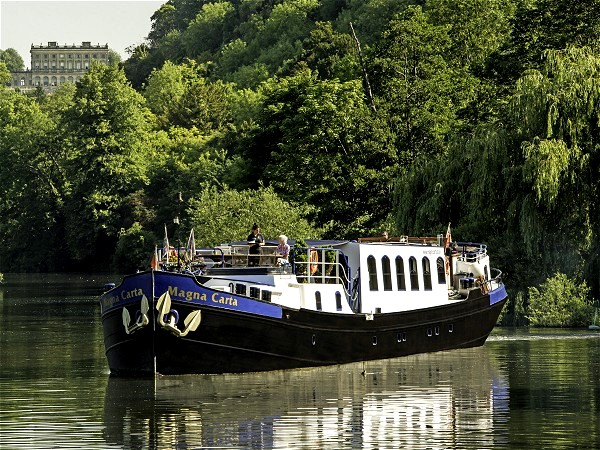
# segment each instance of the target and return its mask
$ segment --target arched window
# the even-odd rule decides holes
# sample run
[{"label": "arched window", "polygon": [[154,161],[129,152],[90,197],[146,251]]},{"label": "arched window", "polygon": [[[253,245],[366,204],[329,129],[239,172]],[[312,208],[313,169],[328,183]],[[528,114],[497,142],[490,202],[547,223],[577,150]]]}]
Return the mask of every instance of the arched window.
[{"label": "arched window", "polygon": [[438,278],[438,283],[440,284],[444,284],[446,283],[445,264],[444,260],[442,257],[438,257],[436,262]]},{"label": "arched window", "polygon": [[391,291],[392,289],[391,274],[390,261],[388,256],[383,256],[382,259],[382,268],[384,288],[385,291]]},{"label": "arched window", "polygon": [[423,275],[424,283],[424,289],[427,290],[432,290],[432,282],[431,277],[430,262],[428,258],[427,257],[423,257],[422,262]]},{"label": "arched window", "polygon": [[375,258],[370,254],[367,259],[367,265],[369,277],[369,287],[371,291],[377,291],[378,289],[377,275],[376,266],[376,262]]},{"label": "arched window", "polygon": [[418,274],[418,269],[416,259],[415,257],[410,257],[409,260],[409,270],[410,276],[411,290],[416,291],[420,290],[419,289]]},{"label": "arched window", "polygon": [[406,290],[406,286],[404,268],[403,258],[401,256],[397,256],[395,259],[396,268],[397,288],[400,292]]}]

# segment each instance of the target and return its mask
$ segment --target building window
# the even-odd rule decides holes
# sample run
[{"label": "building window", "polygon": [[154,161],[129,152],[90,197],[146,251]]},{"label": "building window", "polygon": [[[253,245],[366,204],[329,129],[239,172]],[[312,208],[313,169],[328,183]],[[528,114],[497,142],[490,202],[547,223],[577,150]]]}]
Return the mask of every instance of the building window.
[{"label": "building window", "polygon": [[25,86],[25,79],[21,78],[20,80],[20,84],[21,86]]},{"label": "building window", "polygon": [[376,262],[375,258],[370,254],[367,259],[367,265],[369,277],[369,287],[371,291],[377,291],[378,289],[377,273],[376,266]]},{"label": "building window", "polygon": [[382,269],[384,288],[385,291],[391,291],[392,289],[391,274],[390,261],[388,256],[387,255],[382,257]]},{"label": "building window", "polygon": [[400,291],[404,291],[406,290],[406,286],[404,268],[403,258],[401,256],[397,256],[395,259],[396,268],[397,288]]},{"label": "building window", "polygon": [[414,291],[418,291],[419,289],[418,274],[418,269],[416,259],[417,258],[411,257],[409,259],[409,268],[410,276],[411,290]]},{"label": "building window", "polygon": [[431,277],[430,262],[428,258],[427,257],[423,257],[422,261],[422,265],[424,282],[424,289],[427,290],[432,290],[432,282]]},{"label": "building window", "polygon": [[444,284],[446,283],[445,264],[443,258],[439,257],[438,257],[436,261],[438,279],[438,283],[440,284]]}]

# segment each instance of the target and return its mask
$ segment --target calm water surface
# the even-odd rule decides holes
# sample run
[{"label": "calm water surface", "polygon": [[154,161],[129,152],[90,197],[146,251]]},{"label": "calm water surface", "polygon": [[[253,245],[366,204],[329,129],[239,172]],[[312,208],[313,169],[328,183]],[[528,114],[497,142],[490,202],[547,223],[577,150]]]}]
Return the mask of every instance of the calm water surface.
[{"label": "calm water surface", "polygon": [[600,333],[583,330],[526,330],[496,329],[484,347],[381,361],[324,368],[237,375],[161,377],[153,381],[110,378],[105,358],[99,312],[96,296],[103,283],[119,280],[111,276],[7,275],[0,289],[0,449],[88,448],[93,449],[312,448],[358,448],[373,449],[600,448]]}]

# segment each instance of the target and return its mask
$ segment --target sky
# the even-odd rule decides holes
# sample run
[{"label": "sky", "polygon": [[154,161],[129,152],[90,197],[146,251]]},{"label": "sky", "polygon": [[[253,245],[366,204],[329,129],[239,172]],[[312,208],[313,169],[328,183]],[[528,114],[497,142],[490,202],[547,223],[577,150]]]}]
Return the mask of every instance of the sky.
[{"label": "sky", "polygon": [[151,30],[151,15],[168,0],[66,0],[59,1],[48,0],[0,0],[0,49],[14,48],[22,57],[27,68],[31,65],[30,51],[31,45],[46,45],[53,40],[59,45],[80,45],[85,41],[90,41],[92,45],[103,45],[108,44],[109,48],[120,54],[123,60],[129,58],[125,48],[142,43]]}]

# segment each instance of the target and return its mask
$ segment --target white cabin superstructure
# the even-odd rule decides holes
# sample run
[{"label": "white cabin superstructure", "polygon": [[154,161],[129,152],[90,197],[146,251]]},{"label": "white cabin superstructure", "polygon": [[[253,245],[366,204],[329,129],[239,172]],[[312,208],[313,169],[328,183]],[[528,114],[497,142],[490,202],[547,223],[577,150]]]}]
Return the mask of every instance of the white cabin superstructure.
[{"label": "white cabin superstructure", "polygon": [[263,252],[259,266],[249,267],[246,260],[239,256],[244,248],[239,245],[222,246],[213,254],[218,260],[210,262],[210,268],[203,273],[202,282],[207,287],[234,294],[245,295],[285,307],[341,314],[364,314],[368,315],[409,311],[445,305],[466,299],[471,289],[491,290],[499,284],[492,278],[486,246],[481,244],[444,242],[442,235],[431,238],[410,238],[405,236],[383,241],[378,239],[355,241],[313,241],[305,248],[297,249],[291,264],[279,265],[274,255],[274,250],[267,245]]}]

